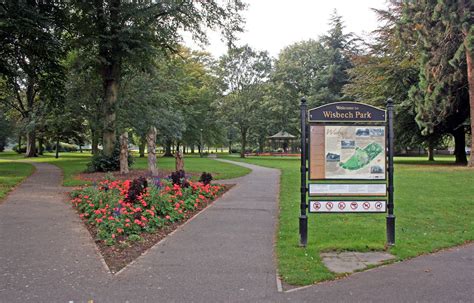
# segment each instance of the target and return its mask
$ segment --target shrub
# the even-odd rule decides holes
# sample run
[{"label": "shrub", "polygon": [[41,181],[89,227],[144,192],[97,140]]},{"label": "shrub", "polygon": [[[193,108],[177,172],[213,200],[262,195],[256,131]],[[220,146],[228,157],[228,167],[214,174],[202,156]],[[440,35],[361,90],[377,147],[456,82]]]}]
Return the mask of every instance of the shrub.
[{"label": "shrub", "polygon": [[19,154],[26,153],[26,147],[24,147],[18,148],[18,144],[17,143],[14,147],[13,145],[13,149],[12,147],[13,151],[14,151]]},{"label": "shrub", "polygon": [[204,183],[202,184],[206,185],[210,184],[213,179],[212,174],[210,173],[203,172],[200,177],[199,182]]},{"label": "shrub", "polygon": [[185,171],[183,170],[178,170],[180,171],[173,172],[169,177],[169,178],[172,182],[173,185],[178,185],[182,187],[188,187],[189,185],[189,183],[186,177]]},{"label": "shrub", "polygon": [[[88,163],[87,168],[87,172],[103,172],[116,171],[120,169],[120,148],[118,144],[116,144],[113,152],[112,156],[106,156],[102,151],[92,157],[91,162]],[[128,159],[128,163],[129,167],[133,165],[133,158],[129,152]]]},{"label": "shrub", "polygon": [[[73,152],[78,151],[78,147],[77,149],[76,145],[65,143],[60,142],[58,150],[60,152]],[[54,145],[53,147],[52,145],[52,150],[56,151],[56,145]]]}]

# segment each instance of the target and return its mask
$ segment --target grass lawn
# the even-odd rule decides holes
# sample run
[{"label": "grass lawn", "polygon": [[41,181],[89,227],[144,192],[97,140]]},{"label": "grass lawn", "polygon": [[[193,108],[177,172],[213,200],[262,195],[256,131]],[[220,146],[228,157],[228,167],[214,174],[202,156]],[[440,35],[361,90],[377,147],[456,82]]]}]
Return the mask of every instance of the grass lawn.
[{"label": "grass lawn", "polygon": [[[87,184],[86,181],[76,179],[75,175],[84,172],[90,159],[90,153],[69,152],[71,153],[61,153],[59,158],[55,159],[53,153],[46,153],[42,156],[28,160],[39,162],[45,162],[53,164],[59,167],[63,172],[64,177],[63,186],[77,186]],[[224,163],[207,158],[200,158],[196,156],[185,155],[184,163],[187,172],[192,173],[199,174],[203,172],[210,172],[216,180],[221,179],[228,179],[242,176],[249,173],[249,169],[231,164]],[[159,158],[157,162],[159,169],[170,170],[174,169],[175,162],[174,158]],[[26,159],[22,156],[12,152],[1,152],[0,159],[8,160],[12,161],[22,159]],[[140,158],[136,157],[132,169],[147,169],[147,158]]]},{"label": "grass lawn", "polygon": [[0,202],[4,198],[11,189],[28,176],[34,171],[34,167],[32,165],[25,163],[9,162],[0,160]]},{"label": "grass lawn", "polygon": [[[396,228],[396,245],[388,250],[401,260],[474,240],[474,169],[450,165],[454,160],[448,157],[441,158],[434,165],[422,158],[395,158],[395,202]],[[385,249],[385,214],[309,214],[308,237],[308,245],[306,249],[298,247],[299,240],[298,227],[299,208],[300,162],[299,158],[264,157],[254,157],[242,160],[254,164],[281,169],[280,205],[279,228],[277,238],[277,252],[279,273],[286,283],[297,285],[307,285],[319,281],[333,279],[336,275],[328,271],[322,263],[318,253],[328,250],[342,250],[365,251]],[[232,160],[242,161],[238,157]]]}]

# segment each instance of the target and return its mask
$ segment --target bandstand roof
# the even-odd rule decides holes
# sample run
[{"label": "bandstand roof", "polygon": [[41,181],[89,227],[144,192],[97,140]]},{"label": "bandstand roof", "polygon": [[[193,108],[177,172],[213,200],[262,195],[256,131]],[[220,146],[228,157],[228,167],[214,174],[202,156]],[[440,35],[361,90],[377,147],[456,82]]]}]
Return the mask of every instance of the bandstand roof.
[{"label": "bandstand roof", "polygon": [[271,136],[267,137],[269,139],[280,139],[278,140],[287,139],[293,139],[297,137],[285,131],[281,131]]}]

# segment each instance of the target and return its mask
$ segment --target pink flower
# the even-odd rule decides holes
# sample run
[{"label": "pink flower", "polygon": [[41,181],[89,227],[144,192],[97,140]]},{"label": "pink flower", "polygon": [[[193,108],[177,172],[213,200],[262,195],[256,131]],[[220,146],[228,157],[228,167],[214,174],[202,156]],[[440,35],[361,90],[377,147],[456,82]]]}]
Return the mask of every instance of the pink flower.
[{"label": "pink flower", "polygon": [[168,220],[171,218],[168,214],[165,218]]}]

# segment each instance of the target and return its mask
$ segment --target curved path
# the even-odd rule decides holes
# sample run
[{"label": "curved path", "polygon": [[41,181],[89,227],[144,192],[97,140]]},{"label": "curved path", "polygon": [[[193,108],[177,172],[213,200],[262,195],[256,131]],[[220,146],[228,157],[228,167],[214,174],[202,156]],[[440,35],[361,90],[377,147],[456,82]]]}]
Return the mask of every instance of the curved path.
[{"label": "curved path", "polygon": [[277,292],[273,251],[274,234],[278,211],[279,171],[247,164],[232,162],[253,169],[247,176],[225,182],[237,185],[209,207],[114,276],[108,271],[89,234],[67,201],[66,190],[60,186],[61,172],[55,166],[42,163],[32,163],[38,170],[10,194],[0,206],[0,302],[110,302],[381,302],[470,302],[474,296],[474,244],[469,245],[352,275],[348,278],[281,293]]},{"label": "curved path", "polygon": [[38,170],[15,190],[0,206],[0,298],[0,302],[24,302],[28,301],[59,302],[83,302],[91,299],[98,302],[238,302],[273,301],[270,297],[276,295],[275,270],[273,252],[274,234],[277,217],[277,204],[279,188],[279,171],[247,164],[238,164],[251,168],[252,172],[246,176],[225,182],[237,185],[193,219],[114,276],[108,272],[89,234],[67,201],[64,189],[60,186],[61,172],[55,166],[42,163],[33,163]]}]

